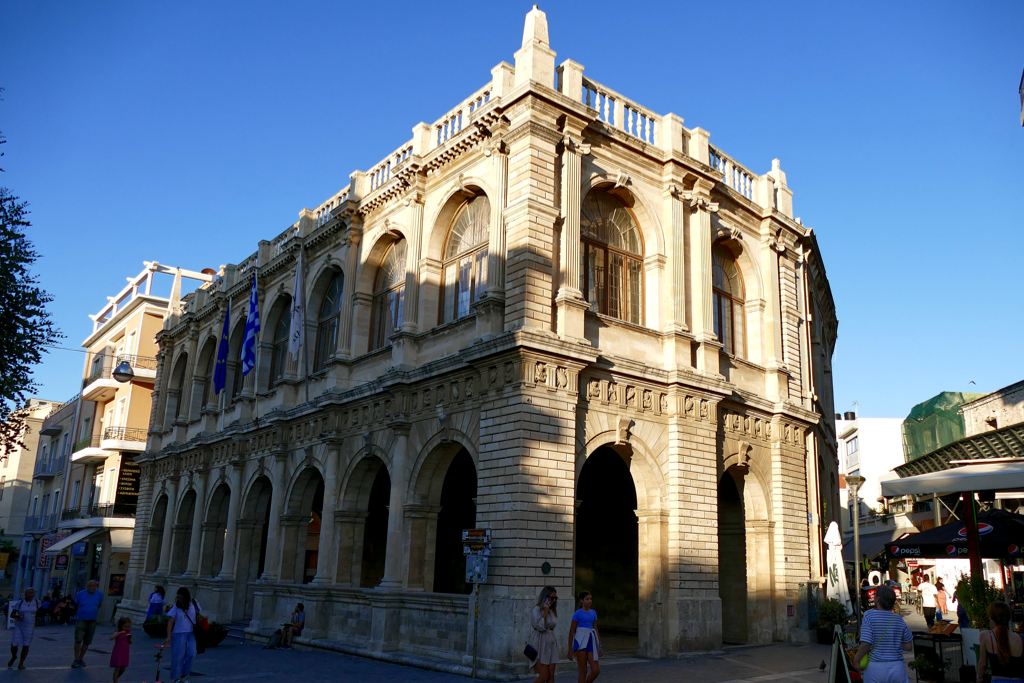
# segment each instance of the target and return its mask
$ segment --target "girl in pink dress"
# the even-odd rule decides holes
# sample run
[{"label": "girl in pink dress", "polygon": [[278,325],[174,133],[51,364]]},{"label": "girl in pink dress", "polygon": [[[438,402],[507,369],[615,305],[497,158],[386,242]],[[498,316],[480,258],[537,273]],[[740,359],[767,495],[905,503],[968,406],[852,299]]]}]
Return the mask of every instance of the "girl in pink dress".
[{"label": "girl in pink dress", "polygon": [[131,630],[132,622],[129,617],[123,617],[118,620],[116,632],[110,636],[110,640],[116,641],[112,649],[110,661],[110,665],[113,669],[113,683],[118,683],[120,675],[124,673],[129,664],[129,658],[130,646],[132,642]]}]

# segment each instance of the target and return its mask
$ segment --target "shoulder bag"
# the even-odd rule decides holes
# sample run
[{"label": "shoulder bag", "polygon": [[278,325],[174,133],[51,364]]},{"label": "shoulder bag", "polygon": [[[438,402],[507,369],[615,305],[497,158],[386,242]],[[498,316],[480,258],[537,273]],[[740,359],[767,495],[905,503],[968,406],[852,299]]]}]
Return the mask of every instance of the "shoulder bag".
[{"label": "shoulder bag", "polygon": [[862,672],[868,667],[870,660],[870,656],[879,643],[883,640],[889,629],[896,615],[893,614],[885,630],[882,635],[872,646],[868,653],[863,656],[858,664]]},{"label": "shoulder bag", "polygon": [[[193,626],[192,631],[196,645],[196,655],[205,653],[205,631],[194,621],[188,616],[187,610],[182,610],[178,608],[181,613],[188,619]],[[201,615],[197,607],[195,611],[198,619]],[[193,601],[193,606],[195,606],[195,601]]]}]

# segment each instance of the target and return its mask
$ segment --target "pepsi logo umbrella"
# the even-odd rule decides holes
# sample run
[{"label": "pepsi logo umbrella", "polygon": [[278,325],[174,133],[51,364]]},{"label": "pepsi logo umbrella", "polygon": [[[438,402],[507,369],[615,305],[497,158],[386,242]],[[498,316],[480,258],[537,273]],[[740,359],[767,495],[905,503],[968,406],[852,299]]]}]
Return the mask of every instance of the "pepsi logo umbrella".
[{"label": "pepsi logo umbrella", "polygon": [[[890,556],[898,559],[911,558],[968,558],[966,523],[958,520],[923,532],[909,535],[889,543],[886,550]],[[1019,557],[1024,546],[1024,516],[1009,513],[1002,510],[992,510],[977,513],[980,557],[994,559]]]}]

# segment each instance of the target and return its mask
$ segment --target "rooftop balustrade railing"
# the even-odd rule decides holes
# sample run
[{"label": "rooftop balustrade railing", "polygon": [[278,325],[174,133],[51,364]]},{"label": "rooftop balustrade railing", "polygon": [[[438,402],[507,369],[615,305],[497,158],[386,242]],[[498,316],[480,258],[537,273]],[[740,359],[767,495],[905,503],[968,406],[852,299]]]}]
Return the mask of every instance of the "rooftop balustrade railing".
[{"label": "rooftop balustrade railing", "polygon": [[370,191],[374,191],[388,182],[391,178],[393,173],[412,156],[413,146],[412,141],[408,141],[372,169],[368,174],[370,185]]},{"label": "rooftop balustrade railing", "polygon": [[596,111],[599,120],[649,144],[658,144],[657,136],[661,121],[660,116],[617,93],[589,79],[583,78],[583,86],[582,103]]},{"label": "rooftop balustrade railing", "polygon": [[723,182],[730,187],[749,199],[754,200],[754,187],[757,176],[734,160],[716,148],[709,145],[710,166],[724,174]]},{"label": "rooftop balustrade railing", "polygon": [[454,137],[469,125],[471,116],[490,101],[493,84],[489,83],[450,111],[432,125],[432,138],[433,147],[439,147]]}]

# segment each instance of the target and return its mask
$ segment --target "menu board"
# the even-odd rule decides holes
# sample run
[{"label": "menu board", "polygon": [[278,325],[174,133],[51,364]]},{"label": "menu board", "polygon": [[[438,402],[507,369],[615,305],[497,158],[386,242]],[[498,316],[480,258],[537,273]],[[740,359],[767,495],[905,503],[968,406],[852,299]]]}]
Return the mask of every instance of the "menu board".
[{"label": "menu board", "polygon": [[128,505],[132,506],[137,505],[139,493],[139,482],[142,468],[134,462],[133,455],[126,453],[122,453],[115,500],[115,506]]}]

